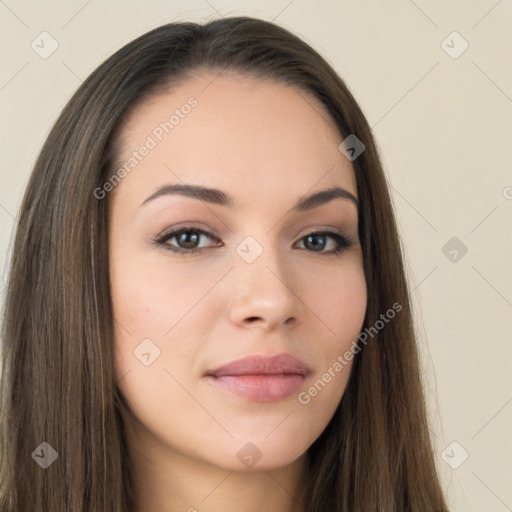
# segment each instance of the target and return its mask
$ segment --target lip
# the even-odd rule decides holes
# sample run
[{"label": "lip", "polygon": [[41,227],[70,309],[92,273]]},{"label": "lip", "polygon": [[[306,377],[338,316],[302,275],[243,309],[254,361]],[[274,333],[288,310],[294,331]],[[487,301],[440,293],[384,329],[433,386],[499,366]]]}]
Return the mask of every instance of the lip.
[{"label": "lip", "polygon": [[210,382],[239,396],[251,399],[260,402],[272,402],[284,399],[296,393],[304,383],[311,370],[307,364],[288,354],[281,354],[273,356],[267,356],[255,355],[242,358],[204,373]]}]

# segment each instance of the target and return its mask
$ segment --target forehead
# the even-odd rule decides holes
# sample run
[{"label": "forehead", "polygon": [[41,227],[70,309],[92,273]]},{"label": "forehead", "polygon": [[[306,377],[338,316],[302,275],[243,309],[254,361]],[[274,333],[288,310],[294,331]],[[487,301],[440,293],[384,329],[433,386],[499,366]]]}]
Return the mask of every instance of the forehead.
[{"label": "forehead", "polygon": [[121,147],[117,157],[117,165],[122,166],[143,146],[151,147],[118,188],[132,188],[146,191],[165,182],[192,182],[241,190],[249,188],[253,191],[278,189],[282,193],[288,190],[296,196],[302,195],[322,180],[324,184],[341,185],[355,193],[356,185],[352,164],[337,150],[342,138],[328,110],[310,93],[289,85],[233,73],[221,74],[204,72],[199,73],[163,94],[151,96],[130,112],[120,133]]}]

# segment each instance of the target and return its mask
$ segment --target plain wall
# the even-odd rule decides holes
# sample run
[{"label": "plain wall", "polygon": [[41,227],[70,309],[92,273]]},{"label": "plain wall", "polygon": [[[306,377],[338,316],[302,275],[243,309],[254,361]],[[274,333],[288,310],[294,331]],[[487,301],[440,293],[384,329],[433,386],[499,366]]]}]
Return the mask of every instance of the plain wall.
[{"label": "plain wall", "polygon": [[[158,25],[177,20],[204,21],[227,15],[251,15],[281,24],[310,43],[335,67],[355,96],[373,128],[391,186],[407,258],[421,348],[439,466],[453,512],[499,512],[512,510],[512,350],[511,346],[512,308],[512,177],[510,162],[512,106],[512,3],[508,1],[335,1],[277,0],[243,1],[223,0],[36,2],[6,0],[0,3],[1,64],[0,79],[0,105],[1,115],[0,264],[5,284],[11,239],[24,188],[39,150],[53,122],[73,92],[102,61],[127,42]],[[42,46],[40,33],[46,31],[58,42],[58,49],[45,60],[31,48],[32,41]]]}]

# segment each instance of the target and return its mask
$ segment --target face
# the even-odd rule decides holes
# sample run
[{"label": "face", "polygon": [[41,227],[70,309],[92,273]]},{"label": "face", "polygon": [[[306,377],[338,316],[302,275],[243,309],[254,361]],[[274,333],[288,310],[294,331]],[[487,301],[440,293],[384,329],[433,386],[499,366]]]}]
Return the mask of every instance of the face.
[{"label": "face", "polygon": [[[168,94],[152,97],[132,112],[124,125],[118,165],[114,170],[121,179],[109,193],[109,240],[111,283],[115,322],[115,345],[118,382],[133,415],[124,419],[140,445],[176,457],[192,459],[230,470],[249,471],[281,467],[299,460],[328,424],[341,400],[353,362],[344,356],[361,330],[366,307],[366,288],[358,230],[356,181],[352,165],[338,149],[342,138],[328,114],[315,98],[290,86],[240,76],[204,74],[194,77]],[[333,194],[314,195],[333,188]]]}]

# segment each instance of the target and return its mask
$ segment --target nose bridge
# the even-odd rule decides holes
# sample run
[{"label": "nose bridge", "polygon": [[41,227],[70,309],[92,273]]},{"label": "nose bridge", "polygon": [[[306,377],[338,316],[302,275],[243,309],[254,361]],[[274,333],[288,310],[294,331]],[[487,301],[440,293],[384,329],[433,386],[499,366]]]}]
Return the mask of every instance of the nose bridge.
[{"label": "nose bridge", "polygon": [[294,288],[293,276],[291,267],[286,264],[285,256],[277,245],[270,242],[272,237],[267,237],[261,243],[253,237],[247,237],[237,246],[233,279],[234,285],[230,314],[232,321],[238,324],[256,323],[265,324],[268,329],[297,320],[298,313],[298,302]]}]

